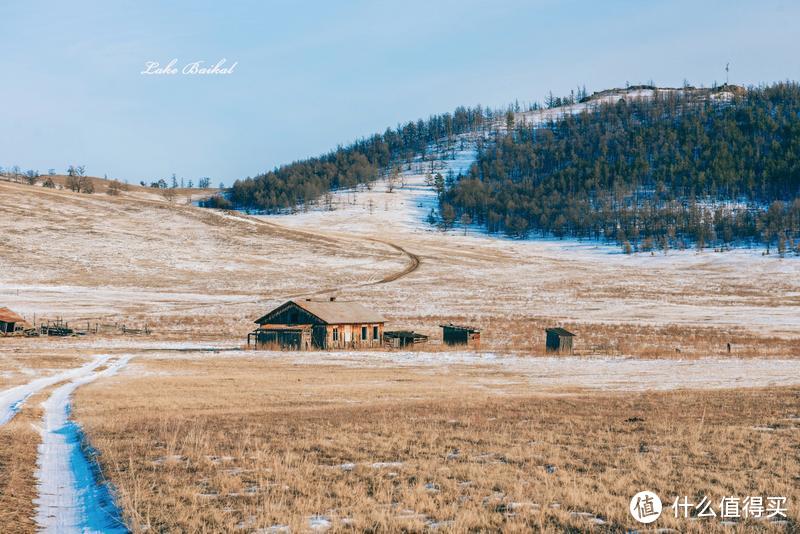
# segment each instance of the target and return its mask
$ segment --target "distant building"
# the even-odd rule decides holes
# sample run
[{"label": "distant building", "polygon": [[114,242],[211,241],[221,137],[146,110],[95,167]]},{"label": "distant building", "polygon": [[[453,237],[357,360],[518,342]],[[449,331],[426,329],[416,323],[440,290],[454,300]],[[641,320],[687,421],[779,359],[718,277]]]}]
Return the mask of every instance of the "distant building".
[{"label": "distant building", "polygon": [[560,327],[546,329],[546,348],[547,352],[553,352],[571,354],[573,349],[573,342],[574,334]]},{"label": "distant building", "polygon": [[455,325],[451,323],[440,325],[443,330],[443,342],[447,345],[465,345],[477,348],[480,346],[480,330],[470,326]]},{"label": "distant building", "polygon": [[21,325],[26,321],[19,315],[7,308],[4,307],[0,309],[0,334],[9,334],[14,332],[17,327]]},{"label": "distant building", "polygon": [[401,348],[418,344],[425,343],[429,340],[428,336],[411,331],[388,331],[384,333],[384,340],[386,345],[395,348]]},{"label": "distant building", "polygon": [[291,300],[287,302],[255,321],[260,326],[248,335],[248,347],[253,340],[255,348],[276,348],[294,350],[360,348],[380,347],[382,343],[385,320],[380,314],[358,303],[337,301],[334,296],[328,300]]}]

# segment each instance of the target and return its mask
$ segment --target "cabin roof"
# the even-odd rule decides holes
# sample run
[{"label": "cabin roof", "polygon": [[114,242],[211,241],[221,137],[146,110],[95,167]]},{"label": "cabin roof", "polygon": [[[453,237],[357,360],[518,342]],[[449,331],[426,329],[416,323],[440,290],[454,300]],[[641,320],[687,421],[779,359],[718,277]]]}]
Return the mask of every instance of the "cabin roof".
[{"label": "cabin roof", "polygon": [[282,311],[288,306],[293,304],[319,319],[322,323],[333,324],[385,323],[386,319],[380,314],[356,302],[336,301],[327,300],[323,301],[317,300],[290,300],[254,322],[264,324],[275,314]]},{"label": "cabin roof", "polygon": [[570,332],[563,328],[559,327],[556,327],[552,328],[547,328],[545,332],[550,333],[560,336],[565,336],[574,337],[575,335],[576,334]]},{"label": "cabin roof", "polygon": [[481,330],[471,326],[460,325],[456,325],[452,323],[447,324],[441,324],[440,327],[442,328],[446,328],[458,330],[465,330],[471,333],[479,333]]},{"label": "cabin roof", "polygon": [[14,312],[9,309],[4,307],[0,307],[0,321],[8,323],[21,323],[25,322],[23,318]]}]

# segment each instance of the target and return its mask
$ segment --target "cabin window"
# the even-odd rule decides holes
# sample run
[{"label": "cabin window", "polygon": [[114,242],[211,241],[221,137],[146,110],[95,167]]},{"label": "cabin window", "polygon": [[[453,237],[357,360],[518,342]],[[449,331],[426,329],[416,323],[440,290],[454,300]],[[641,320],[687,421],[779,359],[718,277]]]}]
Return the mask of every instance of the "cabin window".
[{"label": "cabin window", "polygon": [[366,326],[362,326],[361,331],[361,339],[363,340],[367,340],[367,328]]},{"label": "cabin window", "polygon": [[297,324],[299,319],[298,312],[293,310],[290,314],[290,318],[289,323],[292,324]]},{"label": "cabin window", "polygon": [[335,342],[339,340],[339,333],[338,328],[334,328],[333,331],[333,341]]},{"label": "cabin window", "polygon": [[374,326],[373,329],[373,339],[377,341],[378,337],[379,330],[378,326]]}]

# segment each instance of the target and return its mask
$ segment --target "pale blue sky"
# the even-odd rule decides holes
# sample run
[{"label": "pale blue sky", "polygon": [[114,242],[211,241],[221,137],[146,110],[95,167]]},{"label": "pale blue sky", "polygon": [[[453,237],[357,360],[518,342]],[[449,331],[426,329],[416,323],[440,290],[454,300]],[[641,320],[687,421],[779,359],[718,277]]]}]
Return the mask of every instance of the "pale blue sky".
[{"label": "pale blue sky", "polygon": [[[41,170],[85,163],[90,174],[146,182],[173,174],[195,180],[202,175],[224,183],[321,152],[405,121],[451,110],[459,105],[502,106],[510,102],[541,100],[549,89],[560,95],[583,83],[589,91],[651,80],[661,85],[680,85],[684,78],[697,85],[724,81],[724,64],[731,61],[731,82],[750,84],[798,78],[800,3],[792,1],[480,1],[219,1],[34,1],[3,1],[0,12],[0,164]],[[219,77],[141,76],[146,61],[167,62],[177,57],[179,66],[196,60],[239,62],[233,74]]]}]

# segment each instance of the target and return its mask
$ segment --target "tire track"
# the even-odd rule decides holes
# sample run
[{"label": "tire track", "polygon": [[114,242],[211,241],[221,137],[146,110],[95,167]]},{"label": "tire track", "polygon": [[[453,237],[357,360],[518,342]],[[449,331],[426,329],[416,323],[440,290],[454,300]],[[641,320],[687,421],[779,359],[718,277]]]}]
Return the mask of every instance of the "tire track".
[{"label": "tire track", "polygon": [[21,408],[27,399],[32,395],[57,383],[78,378],[83,375],[90,373],[109,359],[109,356],[99,356],[90,362],[80,367],[74,368],[53,375],[35,379],[25,384],[0,392],[0,426],[10,421]]},{"label": "tire track", "polygon": [[408,275],[418,269],[421,263],[421,257],[394,243],[373,238],[364,238],[370,241],[384,244],[400,252],[408,258],[408,264],[406,268],[401,271],[391,274],[378,281],[369,283],[363,285],[370,285],[383,284],[395,281]]},{"label": "tire track", "polygon": [[123,356],[99,371],[79,377],[57,388],[42,405],[45,411],[42,432],[42,441],[38,449],[36,477],[39,497],[33,501],[36,505],[36,522],[41,532],[73,533],[98,532],[128,532],[121,520],[121,514],[107,485],[97,480],[98,469],[92,460],[87,457],[83,447],[84,441],[81,427],[70,418],[72,393],[80,387],[102,377],[111,376],[127,364],[131,356]]},{"label": "tire track", "polygon": [[[366,237],[352,237],[344,238],[338,235],[323,233],[312,233],[307,231],[288,228],[271,221],[265,221],[258,218],[238,213],[234,214],[226,213],[226,217],[249,221],[256,224],[262,225],[285,232],[292,233],[305,239],[314,238],[318,239],[323,238],[333,243],[344,241],[367,241],[387,246],[399,252],[407,258],[407,264],[405,268],[397,272],[391,273],[376,281],[372,281],[356,285],[355,287],[362,287],[393,282],[406,276],[418,269],[422,261],[420,256],[409,251],[396,243],[376,238]],[[339,289],[328,289],[289,296],[293,298],[311,295],[315,295],[337,291]],[[217,210],[209,210],[213,213]]]}]

